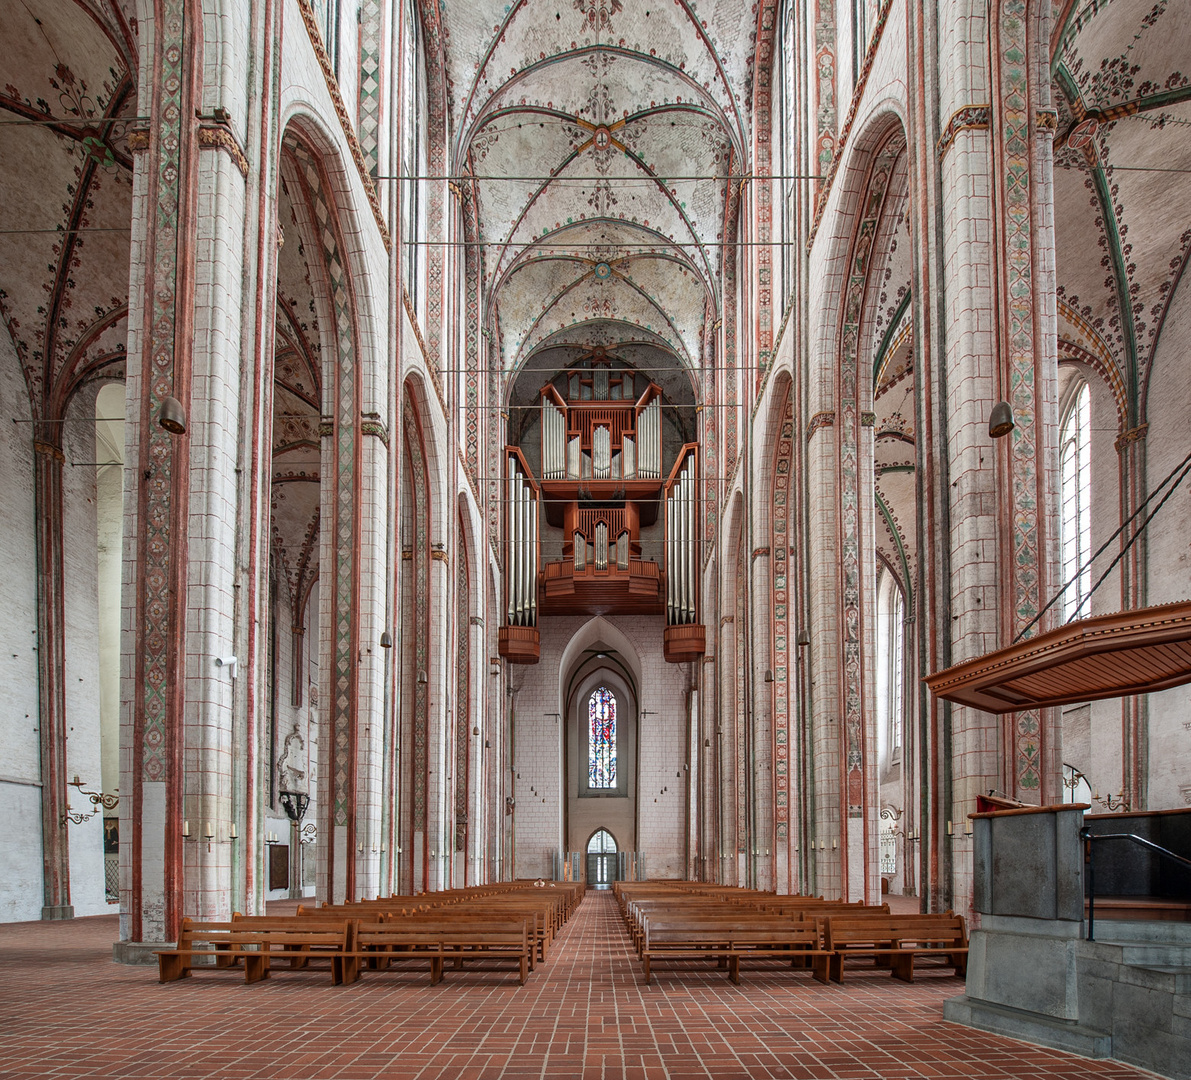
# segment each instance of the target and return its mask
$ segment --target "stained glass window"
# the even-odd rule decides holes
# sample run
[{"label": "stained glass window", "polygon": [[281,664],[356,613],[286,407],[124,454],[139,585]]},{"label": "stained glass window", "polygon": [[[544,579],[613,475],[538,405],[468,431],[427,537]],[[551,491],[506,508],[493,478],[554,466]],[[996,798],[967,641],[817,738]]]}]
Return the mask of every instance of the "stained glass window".
[{"label": "stained glass window", "polygon": [[589,702],[589,789],[608,789],[616,787],[617,740],[616,723],[616,700],[609,688],[601,687],[592,693]]}]

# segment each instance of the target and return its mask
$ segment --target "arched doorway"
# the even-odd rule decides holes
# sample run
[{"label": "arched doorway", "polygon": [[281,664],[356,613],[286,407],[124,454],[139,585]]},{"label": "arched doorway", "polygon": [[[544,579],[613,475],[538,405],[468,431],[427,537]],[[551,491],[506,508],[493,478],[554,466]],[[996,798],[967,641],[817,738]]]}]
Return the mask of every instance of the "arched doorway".
[{"label": "arched doorway", "polygon": [[587,871],[586,878],[588,887],[599,889],[608,889],[613,881],[618,880],[617,869],[617,845],[613,836],[605,829],[599,829],[590,839],[587,846]]}]

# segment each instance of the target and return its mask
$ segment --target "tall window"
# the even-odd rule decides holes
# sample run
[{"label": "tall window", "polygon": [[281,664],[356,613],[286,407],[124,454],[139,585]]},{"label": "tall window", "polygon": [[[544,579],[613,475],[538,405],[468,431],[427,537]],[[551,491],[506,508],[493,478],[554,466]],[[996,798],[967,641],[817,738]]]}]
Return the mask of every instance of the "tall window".
[{"label": "tall window", "polygon": [[609,688],[601,687],[593,692],[589,700],[589,789],[610,789],[616,787],[617,741],[616,720],[616,700]]},{"label": "tall window", "polygon": [[882,567],[878,577],[877,658],[877,717],[879,725],[879,740],[884,744],[882,757],[890,763],[900,761],[904,714],[905,678],[904,641],[905,602],[902,590],[892,574]]},{"label": "tall window", "polygon": [[420,297],[420,280],[423,261],[421,195],[424,181],[418,179],[426,173],[426,141],[423,134],[428,126],[426,79],[419,21],[413,3],[406,1],[402,43],[401,78],[401,141],[400,148],[402,237],[406,246],[404,272],[404,284],[412,303],[418,308]]},{"label": "tall window", "polygon": [[772,170],[782,176],[774,189],[779,193],[778,219],[781,245],[780,286],[776,294],[779,298],[777,318],[782,317],[793,286],[794,246],[790,241],[796,234],[797,224],[795,210],[796,182],[791,178],[801,172],[796,141],[797,68],[796,61],[797,28],[796,7],[792,0],[784,5],[783,17],[779,27],[780,38],[779,53],[781,69],[776,87],[778,155]]},{"label": "tall window", "polygon": [[1062,426],[1060,453],[1061,457],[1062,541],[1063,580],[1067,587],[1064,596],[1065,619],[1069,620],[1090,615],[1087,605],[1091,586],[1091,568],[1089,561],[1091,537],[1090,416],[1090,388],[1084,381],[1074,395]]}]

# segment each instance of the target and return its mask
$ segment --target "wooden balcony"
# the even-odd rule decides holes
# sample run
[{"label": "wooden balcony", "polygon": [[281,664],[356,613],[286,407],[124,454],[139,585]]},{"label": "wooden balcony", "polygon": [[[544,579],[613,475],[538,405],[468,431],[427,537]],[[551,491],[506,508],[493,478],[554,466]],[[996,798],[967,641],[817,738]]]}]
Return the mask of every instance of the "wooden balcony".
[{"label": "wooden balcony", "polygon": [[664,609],[661,571],[658,563],[630,558],[628,570],[618,570],[613,564],[606,570],[598,570],[589,564],[585,570],[576,573],[571,559],[544,564],[540,580],[541,584],[538,609],[540,615],[607,614],[661,614]]},{"label": "wooden balcony", "polygon": [[525,664],[534,664],[540,660],[540,636],[538,628],[509,625],[502,625],[498,631],[498,650],[500,655],[512,663]]},{"label": "wooden balcony", "polygon": [[705,628],[703,624],[691,623],[666,626],[664,633],[664,659],[672,663],[682,663],[698,660],[705,652]]}]

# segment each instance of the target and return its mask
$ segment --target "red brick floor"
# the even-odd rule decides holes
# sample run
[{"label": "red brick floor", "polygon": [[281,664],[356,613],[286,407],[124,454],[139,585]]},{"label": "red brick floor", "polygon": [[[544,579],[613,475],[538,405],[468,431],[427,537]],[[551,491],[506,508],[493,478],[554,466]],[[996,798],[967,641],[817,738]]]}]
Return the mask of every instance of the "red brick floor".
[{"label": "red brick floor", "polygon": [[451,973],[433,989],[424,973],[366,973],[351,987],[331,987],[328,971],[280,972],[263,984],[245,985],[238,974],[201,973],[186,982],[160,985],[154,969],[121,967],[109,959],[116,917],[86,918],[70,923],[0,925],[0,1077],[9,1080],[31,1077],[178,1078],[280,1078],[291,1080],[370,1080],[375,1077],[427,1080],[732,1080],[740,1078],[959,1078],[1075,1080],[1150,1076],[1113,1062],[1095,1062],[978,1032],[941,1020],[942,1001],[963,991],[956,977],[928,971],[910,987],[865,967],[848,972],[843,986],[822,986],[804,972],[746,970],[739,988],[713,969],[663,970],[651,987],[643,987],[611,895],[589,893],[548,959],[520,989],[514,976],[479,971]]}]

